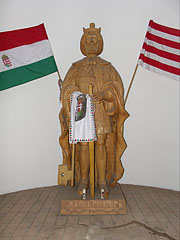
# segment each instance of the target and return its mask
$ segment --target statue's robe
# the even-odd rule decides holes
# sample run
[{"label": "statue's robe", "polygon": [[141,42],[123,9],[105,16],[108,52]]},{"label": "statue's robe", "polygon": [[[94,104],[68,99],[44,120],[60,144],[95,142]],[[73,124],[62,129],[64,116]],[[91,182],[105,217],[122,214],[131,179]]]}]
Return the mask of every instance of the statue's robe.
[{"label": "statue's robe", "polygon": [[[95,57],[91,58],[87,57],[77,62],[73,63],[66,76],[62,84],[61,99],[62,106],[59,117],[60,118],[61,128],[60,144],[63,152],[63,164],[67,164],[70,169],[71,165],[71,147],[69,144],[69,131],[70,109],[70,95],[75,91],[79,91],[85,94],[89,94],[88,86],[93,83],[93,92],[104,92],[109,100],[100,103],[96,103],[95,108],[95,121],[97,137],[101,134],[106,134],[107,138],[106,143],[107,167],[106,172],[106,179],[113,187],[125,172],[121,161],[121,157],[127,145],[123,137],[123,124],[125,120],[129,115],[125,109],[124,102],[124,90],[122,81],[118,73],[112,65],[108,62],[99,57]],[[75,172],[75,179],[78,183],[80,179],[80,173],[78,157],[78,143],[76,149]]]}]

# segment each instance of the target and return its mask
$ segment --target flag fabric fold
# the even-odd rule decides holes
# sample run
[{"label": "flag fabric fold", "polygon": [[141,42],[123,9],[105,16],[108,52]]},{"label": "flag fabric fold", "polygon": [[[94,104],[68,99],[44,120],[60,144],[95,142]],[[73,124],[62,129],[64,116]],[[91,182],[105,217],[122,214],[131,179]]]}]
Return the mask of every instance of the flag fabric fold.
[{"label": "flag fabric fold", "polygon": [[0,90],[4,90],[27,82],[34,80],[52,73],[58,71],[55,61],[50,43],[45,29],[44,24],[40,24],[40,25],[28,28],[4,32],[0,32]]},{"label": "flag fabric fold", "polygon": [[138,60],[138,64],[147,69],[173,79],[180,79],[180,30],[168,27],[158,24],[151,20],[150,20],[145,38],[140,55]]}]

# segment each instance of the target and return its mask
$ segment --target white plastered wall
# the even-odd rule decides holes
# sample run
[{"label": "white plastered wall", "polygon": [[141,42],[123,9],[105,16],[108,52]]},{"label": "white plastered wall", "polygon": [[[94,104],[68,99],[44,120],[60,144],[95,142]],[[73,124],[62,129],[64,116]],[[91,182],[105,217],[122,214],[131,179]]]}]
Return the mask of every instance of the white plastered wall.
[{"label": "white plastered wall", "polygon": [[[83,27],[88,27],[90,22],[95,22],[97,27],[101,27],[104,40],[104,50],[101,57],[111,62],[121,75],[126,93],[143,43],[149,20],[151,19],[160,24],[179,29],[179,0],[173,0],[75,0],[30,0],[0,0],[0,32],[33,26],[44,23],[52,46],[57,64],[62,78],[64,77],[71,64],[83,57],[79,48],[79,43]],[[62,153],[58,141],[60,134],[60,126],[58,118],[59,111],[61,106],[59,102],[58,77],[56,73],[23,85],[0,92],[0,194],[44,186],[57,185],[58,164],[62,163]],[[159,75],[139,67],[126,106],[130,116],[125,123],[125,136],[128,146],[122,158],[125,169],[125,173],[120,183],[144,185],[179,190],[179,82]]]}]

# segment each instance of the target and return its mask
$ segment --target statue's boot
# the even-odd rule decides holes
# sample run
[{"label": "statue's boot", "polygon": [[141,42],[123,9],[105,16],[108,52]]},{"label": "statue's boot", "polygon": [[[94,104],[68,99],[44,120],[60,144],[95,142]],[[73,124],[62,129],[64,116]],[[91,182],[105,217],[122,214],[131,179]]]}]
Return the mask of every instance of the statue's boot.
[{"label": "statue's boot", "polygon": [[100,180],[98,181],[99,191],[101,195],[102,189],[104,192],[104,198],[108,198],[109,194],[109,190],[107,185],[106,180]]},{"label": "statue's boot", "polygon": [[86,189],[86,193],[87,191],[89,186],[88,182],[89,172],[89,164],[90,166],[89,159],[89,147],[88,143],[84,142],[83,142],[81,143],[80,143],[79,160],[80,166],[81,178],[80,183],[78,188],[78,192],[82,197],[83,193],[83,189]]},{"label": "statue's boot", "polygon": [[89,186],[88,181],[88,179],[81,179],[78,189],[78,194],[82,196],[83,194],[83,189],[85,189],[87,193],[87,191]]},{"label": "statue's boot", "polygon": [[106,151],[105,144],[106,136],[104,135],[99,135],[98,137],[98,141],[96,143],[96,147],[95,156],[97,169],[98,179],[98,184],[100,193],[101,195],[101,190],[104,190],[104,197],[107,198],[108,198],[109,194],[109,190],[106,181]]}]

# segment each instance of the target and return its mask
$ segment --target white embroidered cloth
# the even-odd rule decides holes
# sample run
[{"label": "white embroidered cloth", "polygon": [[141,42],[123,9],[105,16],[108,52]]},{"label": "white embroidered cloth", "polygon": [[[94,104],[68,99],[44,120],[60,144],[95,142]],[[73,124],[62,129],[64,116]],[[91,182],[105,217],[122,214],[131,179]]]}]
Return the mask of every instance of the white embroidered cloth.
[{"label": "white embroidered cloth", "polygon": [[87,94],[86,95],[81,93],[81,92],[77,91],[73,92],[70,98],[71,103],[70,112],[70,117],[69,138],[69,142],[72,144],[79,142],[88,142],[97,140],[96,135],[95,123],[94,118],[94,108],[93,106],[91,97]]}]

